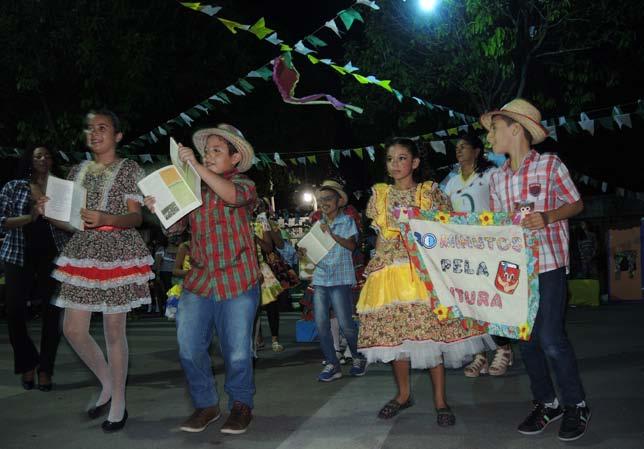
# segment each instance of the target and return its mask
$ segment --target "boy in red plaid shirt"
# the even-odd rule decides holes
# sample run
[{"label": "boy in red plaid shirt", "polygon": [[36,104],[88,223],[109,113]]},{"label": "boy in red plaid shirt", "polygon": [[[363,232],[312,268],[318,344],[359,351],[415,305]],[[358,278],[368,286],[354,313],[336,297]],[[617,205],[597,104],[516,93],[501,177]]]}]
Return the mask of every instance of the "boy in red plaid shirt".
[{"label": "boy in red plaid shirt", "polygon": [[[564,319],[567,296],[567,273],[569,265],[569,245],[568,219],[583,211],[583,203],[566,167],[555,154],[538,154],[531,146],[542,142],[548,135],[541,123],[541,114],[532,104],[522,99],[515,99],[500,109],[485,114],[479,119],[488,132],[488,140],[492,145],[495,153],[506,153],[510,158],[492,177],[490,182],[491,210],[514,213],[518,223],[537,234],[540,240],[538,265],[540,304],[529,342],[520,342],[521,354],[529,376],[534,400],[534,409],[518,427],[518,432],[529,435],[541,433],[550,422],[563,418],[559,432],[559,440],[572,441],[584,436],[591,411],[586,405],[584,391],[578,371],[576,356],[564,330]],[[554,372],[562,403],[558,401],[548,367],[548,361]]]},{"label": "boy in red plaid shirt", "polygon": [[[181,431],[200,432],[221,416],[216,383],[212,375],[211,360],[208,350],[216,329],[226,371],[224,388],[229,397],[228,404],[230,414],[220,431],[227,434],[245,433],[251,420],[255,387],[253,375],[251,343],[254,319],[258,307],[260,274],[251,225],[252,212],[257,200],[255,184],[242,173],[251,168],[254,155],[252,146],[237,129],[230,125],[220,124],[215,127],[199,130],[193,136],[194,147],[202,156],[203,164],[198,161],[192,149],[180,145],[179,154],[181,161],[191,163],[202,179],[203,205],[167,230],[169,234],[181,233],[189,222],[191,233],[190,255],[191,267],[184,280],[176,317],[180,359],[187,381],[195,412],[180,426]],[[145,205],[154,211],[154,198],[146,196]]]}]

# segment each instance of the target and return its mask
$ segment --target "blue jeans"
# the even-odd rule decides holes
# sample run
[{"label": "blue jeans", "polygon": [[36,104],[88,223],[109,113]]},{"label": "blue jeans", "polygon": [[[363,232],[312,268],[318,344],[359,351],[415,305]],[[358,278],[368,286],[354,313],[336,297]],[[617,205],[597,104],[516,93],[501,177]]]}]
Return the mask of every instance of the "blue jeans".
[{"label": "blue jeans", "polygon": [[539,283],[540,303],[529,343],[522,340],[519,345],[522,357],[530,379],[531,389],[535,400],[543,402],[552,402],[556,397],[548,366],[548,361],[555,375],[558,388],[561,395],[561,404],[566,405],[576,405],[585,399],[585,395],[578,370],[575,353],[565,331],[564,322],[567,298],[567,282],[565,268],[560,268],[539,275]]},{"label": "blue jeans", "polygon": [[334,346],[330,326],[330,318],[329,309],[332,307],[338,320],[339,326],[343,334],[346,339],[351,352],[354,358],[358,358],[357,343],[357,329],[352,317],[352,297],[350,285],[344,285],[327,287],[315,285],[314,288],[314,295],[313,300],[315,321],[322,351],[326,361],[335,366],[339,365]]},{"label": "blue jeans", "polygon": [[188,384],[190,395],[195,408],[203,408],[219,405],[219,399],[216,382],[212,372],[209,348],[216,330],[225,367],[225,378],[224,389],[229,398],[228,405],[230,409],[234,401],[239,401],[252,408],[255,389],[252,364],[252,342],[253,324],[259,301],[259,287],[255,286],[249,290],[234,298],[217,301],[212,297],[199,296],[186,290],[183,291],[179,301],[176,319],[180,359]]}]

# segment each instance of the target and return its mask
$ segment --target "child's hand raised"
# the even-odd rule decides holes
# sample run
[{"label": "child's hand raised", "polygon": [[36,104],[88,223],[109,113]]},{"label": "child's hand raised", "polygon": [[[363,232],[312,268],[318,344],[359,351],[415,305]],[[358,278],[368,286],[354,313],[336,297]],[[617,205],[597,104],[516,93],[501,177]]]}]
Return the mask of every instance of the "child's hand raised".
[{"label": "child's hand raised", "polygon": [[182,162],[187,162],[195,166],[198,162],[195,155],[193,150],[192,149],[188,147],[184,147],[180,142],[179,145],[179,157]]},{"label": "child's hand raised", "polygon": [[150,212],[154,213],[155,211],[155,206],[156,200],[154,196],[146,196],[144,199],[144,203],[145,207],[147,207]]}]

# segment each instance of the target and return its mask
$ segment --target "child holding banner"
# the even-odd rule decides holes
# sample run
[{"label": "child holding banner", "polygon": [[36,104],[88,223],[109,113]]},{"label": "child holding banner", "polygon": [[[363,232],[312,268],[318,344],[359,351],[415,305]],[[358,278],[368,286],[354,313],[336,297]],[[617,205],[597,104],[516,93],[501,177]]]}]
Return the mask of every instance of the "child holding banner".
[{"label": "child holding banner", "polygon": [[[491,175],[496,170],[494,164],[485,158],[483,142],[475,134],[466,134],[459,138],[456,145],[456,157],[458,162],[456,169],[445,178],[441,184],[443,191],[449,196],[455,212],[474,212],[479,213],[490,210],[490,193],[489,186]],[[477,354],[474,360],[464,368],[465,377],[477,377],[481,374],[489,374],[493,376],[502,376],[513,363],[513,356],[509,337],[493,336],[493,339],[497,346],[493,359],[490,364],[485,353]]]},{"label": "child holding banner", "polygon": [[460,367],[475,354],[495,346],[490,337],[462,327],[459,321],[440,322],[432,307],[430,294],[414,269],[400,232],[399,218],[409,206],[427,210],[434,208],[450,211],[450,201],[434,182],[418,182],[413,178],[420,163],[419,151],[415,141],[405,138],[395,138],[386,145],[387,150],[386,165],[389,176],[394,179],[394,184],[375,184],[367,208],[367,215],[378,232],[375,255],[368,264],[365,273],[368,277],[362,290],[357,307],[360,318],[359,349],[370,362],[391,362],[398,392],[378,413],[380,419],[391,419],[402,410],[413,405],[410,388],[409,368],[429,369],[433,385],[434,401],[437,412],[437,422],[441,427],[454,425],[455,417],[446,401],[445,386],[445,366],[453,368]]},{"label": "child holding banner", "polygon": [[[531,146],[545,140],[548,132],[540,125],[541,113],[530,103],[522,99],[515,99],[498,110],[488,112],[479,119],[488,132],[488,139],[496,153],[507,153],[510,159],[490,178],[490,202],[492,211],[529,212],[521,220],[521,226],[537,233],[539,237],[539,307],[529,342],[520,342],[521,354],[529,376],[534,400],[534,409],[518,427],[519,432],[525,434],[540,434],[550,422],[563,418],[558,437],[563,441],[573,441],[584,436],[591,413],[585,402],[585,394],[578,371],[576,357],[564,330],[564,319],[567,296],[567,273],[569,265],[569,248],[568,219],[583,211],[583,203],[566,167],[555,154],[538,154]],[[558,401],[549,372],[548,361],[554,371],[562,402]]]}]

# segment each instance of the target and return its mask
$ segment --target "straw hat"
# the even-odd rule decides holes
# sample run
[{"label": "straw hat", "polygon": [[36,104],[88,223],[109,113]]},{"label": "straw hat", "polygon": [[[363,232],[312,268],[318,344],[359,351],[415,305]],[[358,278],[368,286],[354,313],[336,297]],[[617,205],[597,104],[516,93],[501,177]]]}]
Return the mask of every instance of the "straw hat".
[{"label": "straw hat", "polygon": [[500,115],[506,116],[514,120],[523,126],[531,135],[533,144],[541,143],[548,136],[548,132],[541,124],[541,113],[537,108],[527,101],[518,97],[505,105],[499,110],[494,110],[487,112],[480,117],[480,122],[486,130],[490,131],[493,115]]},{"label": "straw hat", "polygon": [[216,135],[221,137],[232,144],[236,148],[242,158],[236,167],[239,172],[244,172],[250,169],[253,163],[254,155],[254,151],[252,145],[246,140],[241,132],[232,125],[222,123],[213,128],[206,128],[196,131],[192,138],[195,148],[203,158],[207,139],[210,135]]},{"label": "straw hat", "polygon": [[344,190],[342,185],[338,182],[333,180],[325,180],[322,184],[316,191],[316,196],[320,196],[319,195],[323,189],[330,189],[335,191],[340,197],[339,201],[338,206],[341,207],[345,206],[348,202],[348,197]]}]

